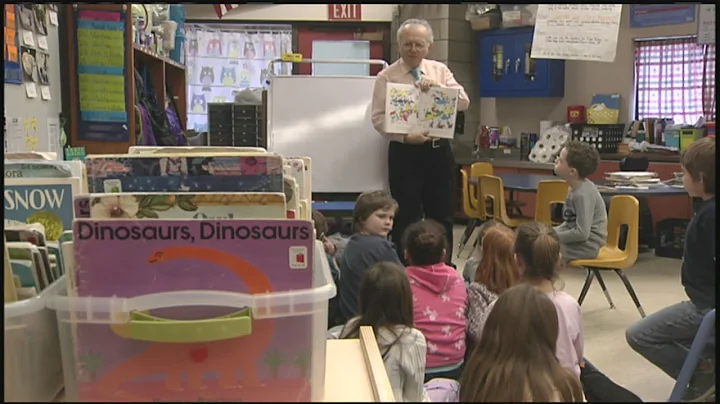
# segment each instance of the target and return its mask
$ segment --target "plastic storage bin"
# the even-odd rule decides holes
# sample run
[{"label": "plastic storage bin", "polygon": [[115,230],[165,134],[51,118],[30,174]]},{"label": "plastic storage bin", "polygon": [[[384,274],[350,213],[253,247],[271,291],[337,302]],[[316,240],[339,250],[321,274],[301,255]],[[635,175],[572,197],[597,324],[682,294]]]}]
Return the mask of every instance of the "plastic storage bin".
[{"label": "plastic storage bin", "polygon": [[[57,297],[51,300],[51,306],[57,312],[65,380],[65,393],[67,401],[137,401],[142,402],[165,401],[266,401],[271,402],[322,401],[324,395],[326,336],[329,300],[336,292],[322,244],[315,242],[313,289],[251,295],[209,291],[190,291],[162,293],[131,298]],[[219,317],[201,316],[198,310],[224,309],[226,314]],[[182,315],[186,320],[167,320]]]},{"label": "plastic storage bin", "polygon": [[63,380],[60,345],[55,314],[45,306],[48,300],[66,291],[65,277],[62,277],[34,298],[5,304],[4,309],[4,401],[9,402],[51,402],[63,388]]}]

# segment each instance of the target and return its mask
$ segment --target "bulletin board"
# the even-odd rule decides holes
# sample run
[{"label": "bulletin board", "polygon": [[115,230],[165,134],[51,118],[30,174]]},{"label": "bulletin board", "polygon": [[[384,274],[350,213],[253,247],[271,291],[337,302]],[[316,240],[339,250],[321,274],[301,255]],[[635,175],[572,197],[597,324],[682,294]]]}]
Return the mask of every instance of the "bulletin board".
[{"label": "bulletin board", "polygon": [[62,149],[60,136],[61,86],[57,6],[52,4],[6,4],[4,8],[5,38],[4,116],[5,120],[4,143],[5,152],[23,152],[27,151],[54,152],[62,159]]}]

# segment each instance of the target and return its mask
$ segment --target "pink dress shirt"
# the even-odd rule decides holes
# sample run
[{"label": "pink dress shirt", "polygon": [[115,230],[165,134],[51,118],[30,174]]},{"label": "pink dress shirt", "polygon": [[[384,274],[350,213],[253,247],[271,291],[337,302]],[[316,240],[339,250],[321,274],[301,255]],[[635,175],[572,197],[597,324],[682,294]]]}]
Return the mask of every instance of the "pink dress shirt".
[{"label": "pink dress shirt", "polygon": [[[411,72],[413,69],[403,62],[401,58],[398,60],[380,72],[377,76],[374,89],[372,105],[372,123],[377,131],[392,141],[403,142],[404,134],[390,134],[385,132],[385,117],[386,83],[410,84],[414,84],[415,80]],[[453,74],[445,64],[432,60],[424,59],[419,66],[422,76],[432,80],[438,83],[445,88],[454,88],[459,90],[458,110],[463,111],[467,109],[469,105],[469,98],[463,87],[456,80]]]}]

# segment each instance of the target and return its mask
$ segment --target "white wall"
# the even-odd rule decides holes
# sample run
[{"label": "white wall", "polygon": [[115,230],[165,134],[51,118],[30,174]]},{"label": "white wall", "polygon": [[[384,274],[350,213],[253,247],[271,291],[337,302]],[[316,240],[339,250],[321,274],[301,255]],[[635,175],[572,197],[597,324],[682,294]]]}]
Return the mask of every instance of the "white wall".
[{"label": "white wall", "polygon": [[[273,5],[243,4],[227,13],[221,21],[247,20],[258,21],[328,21],[328,4],[295,4]],[[393,4],[362,4],[362,22],[392,22],[393,13],[397,6]],[[218,20],[217,15],[212,4],[186,4],[186,20]]]}]

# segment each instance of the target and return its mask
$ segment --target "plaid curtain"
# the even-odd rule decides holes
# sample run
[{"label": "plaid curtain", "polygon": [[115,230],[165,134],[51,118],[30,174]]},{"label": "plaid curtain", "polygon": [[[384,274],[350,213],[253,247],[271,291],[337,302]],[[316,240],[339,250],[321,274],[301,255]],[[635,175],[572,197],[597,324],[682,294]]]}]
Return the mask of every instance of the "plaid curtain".
[{"label": "plaid curtain", "polygon": [[635,54],[637,119],[658,118],[672,118],[675,123],[694,124],[701,115],[711,120],[715,115],[715,44],[707,45],[699,45],[694,37],[662,40],[642,41],[636,42]]}]

